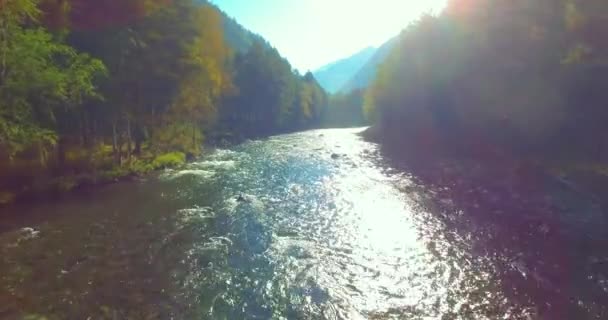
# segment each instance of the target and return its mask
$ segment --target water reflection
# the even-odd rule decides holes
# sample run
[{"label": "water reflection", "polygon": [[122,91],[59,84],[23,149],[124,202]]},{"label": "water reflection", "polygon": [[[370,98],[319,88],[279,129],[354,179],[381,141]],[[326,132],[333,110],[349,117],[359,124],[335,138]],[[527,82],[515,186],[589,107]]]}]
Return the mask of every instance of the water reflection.
[{"label": "water reflection", "polygon": [[[503,282],[492,255],[474,250],[475,236],[470,232],[452,227],[440,208],[427,198],[433,191],[384,163],[376,145],[365,142],[356,135],[357,130],[317,130],[246,143],[231,150],[218,150],[181,170],[165,172],[150,181],[111,186],[87,197],[79,196],[56,205],[40,205],[16,208],[28,216],[48,216],[48,211],[54,211],[52,218],[29,221],[40,232],[35,238],[15,242],[20,225],[0,238],[3,260],[0,264],[0,284],[7,294],[0,293],[0,317],[39,314],[51,319],[75,318],[224,319],[524,319],[535,316],[535,310],[528,304],[508,298],[503,291]],[[449,217],[459,219],[466,214],[454,208]]]}]

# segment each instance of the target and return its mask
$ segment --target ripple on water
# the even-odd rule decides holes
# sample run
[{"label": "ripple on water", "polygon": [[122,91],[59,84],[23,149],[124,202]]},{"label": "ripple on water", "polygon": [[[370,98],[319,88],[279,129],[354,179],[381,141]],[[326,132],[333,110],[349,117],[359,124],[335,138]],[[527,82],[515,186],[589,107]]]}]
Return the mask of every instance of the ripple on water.
[{"label": "ripple on water", "polygon": [[222,169],[226,170],[227,169],[231,169],[235,167],[237,163],[235,160],[210,160],[206,161],[203,161],[194,163],[193,166],[208,168]]},{"label": "ripple on water", "polygon": [[[58,211],[75,212],[70,217],[41,229],[40,239],[22,240],[19,247],[5,247],[20,238],[0,237],[4,263],[0,260],[1,281],[17,295],[7,300],[0,290],[0,318],[4,301],[23,303],[22,308],[48,313],[50,320],[60,310],[58,318],[110,318],[97,306],[102,305],[115,313],[116,318],[147,318],[143,308],[152,308],[151,318],[208,319],[517,319],[534,319],[534,309],[507,299],[490,259],[473,251],[475,236],[450,228],[444,216],[462,219],[463,211],[441,212],[442,208],[456,205],[446,200],[438,210],[428,203],[428,191],[414,182],[411,176],[386,166],[379,157],[377,146],[366,142],[356,135],[359,129],[314,131],[273,137],[267,140],[247,142],[230,150],[216,150],[181,170],[167,171],[161,175],[161,180],[119,188],[104,197],[58,205]],[[55,275],[73,258],[87,255],[87,260],[76,260],[71,272],[58,280]],[[511,259],[503,259],[515,271],[531,272],[525,264]],[[608,280],[594,269],[589,271],[595,281],[606,289]],[[98,228],[101,216],[110,218]],[[331,158],[332,153],[341,154],[336,160]],[[599,258],[593,265],[606,264]],[[44,270],[54,270],[50,277]]]},{"label": "ripple on water", "polygon": [[162,179],[170,180],[179,178],[187,176],[195,176],[198,178],[206,179],[214,177],[216,174],[213,170],[195,169],[184,169],[182,170],[165,170],[161,176]]}]

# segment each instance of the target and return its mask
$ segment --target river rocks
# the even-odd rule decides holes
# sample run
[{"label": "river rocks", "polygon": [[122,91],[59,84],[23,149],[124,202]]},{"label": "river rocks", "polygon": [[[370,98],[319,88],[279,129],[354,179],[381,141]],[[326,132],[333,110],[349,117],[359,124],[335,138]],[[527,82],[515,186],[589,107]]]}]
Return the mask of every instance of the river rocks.
[{"label": "river rocks", "polygon": [[250,202],[250,200],[246,198],[243,194],[239,194],[236,198],[236,201],[242,203],[246,203]]},{"label": "river rocks", "polygon": [[26,227],[21,229],[20,229],[19,233],[21,237],[22,240],[27,240],[39,237],[40,231],[34,229],[30,227]]},{"label": "river rocks", "polygon": [[279,229],[281,230],[277,230],[275,234],[277,237],[284,238],[296,238],[299,236],[299,232],[297,230],[287,229]]},{"label": "river rocks", "polygon": [[302,187],[298,185],[295,184],[291,186],[290,190],[292,194],[296,195],[300,195],[303,191]]},{"label": "river rocks", "polygon": [[265,206],[264,202],[261,200],[255,195],[243,193],[240,193],[235,199],[233,208],[230,210],[233,210],[242,205],[245,209],[246,208],[252,209],[256,211],[261,212],[264,210]]}]

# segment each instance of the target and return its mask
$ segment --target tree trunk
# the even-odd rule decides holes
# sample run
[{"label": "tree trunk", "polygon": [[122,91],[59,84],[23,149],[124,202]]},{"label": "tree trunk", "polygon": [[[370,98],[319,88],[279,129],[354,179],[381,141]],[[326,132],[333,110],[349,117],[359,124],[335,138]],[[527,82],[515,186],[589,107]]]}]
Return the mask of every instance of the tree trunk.
[{"label": "tree trunk", "polygon": [[43,144],[39,142],[38,145],[39,160],[40,162],[41,167],[46,168],[47,164],[47,152]]},{"label": "tree trunk", "polygon": [[196,126],[193,122],[192,127],[192,139],[193,147],[193,151],[197,149],[196,136]]},{"label": "tree trunk", "polygon": [[121,166],[123,165],[123,161],[124,155],[123,151],[124,139],[123,135],[119,133],[118,136],[118,156],[119,162],[117,163]]},{"label": "tree trunk", "polygon": [[62,172],[64,171],[65,167],[65,155],[66,143],[65,138],[60,135],[57,142],[56,153],[57,151],[57,168]]},{"label": "tree trunk", "polygon": [[112,124],[112,146],[114,162],[115,164],[120,165],[121,157],[120,151],[118,142],[119,144],[117,133],[117,128],[116,120],[114,120]]},{"label": "tree trunk", "polygon": [[96,145],[97,147],[97,122],[94,117],[93,117],[91,125],[91,146],[95,147]]},{"label": "tree trunk", "polygon": [[134,154],[138,156],[141,154],[141,147],[143,140],[143,135],[142,130],[143,130],[140,125],[136,124],[135,126],[135,130],[134,139],[135,145]]},{"label": "tree trunk", "polygon": [[6,65],[7,47],[8,47],[7,40],[8,42],[7,37],[8,31],[6,26],[7,22],[2,22],[0,21],[0,57],[0,85],[3,84],[4,80],[6,76]]},{"label": "tree trunk", "polygon": [[81,143],[84,148],[89,148],[90,146],[90,142],[88,132],[88,125],[86,113],[84,110],[81,113],[81,127],[80,125],[81,133]]},{"label": "tree trunk", "polygon": [[131,122],[129,117],[127,117],[127,126],[126,130],[127,130],[126,134],[127,142],[127,158],[129,162],[131,160],[132,150],[132,145],[131,126]]}]

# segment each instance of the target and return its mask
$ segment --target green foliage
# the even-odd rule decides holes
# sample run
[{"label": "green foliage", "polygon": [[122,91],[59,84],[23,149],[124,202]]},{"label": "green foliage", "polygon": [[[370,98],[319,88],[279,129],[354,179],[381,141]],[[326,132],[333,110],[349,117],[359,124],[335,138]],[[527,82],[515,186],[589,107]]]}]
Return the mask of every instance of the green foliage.
[{"label": "green foliage", "polygon": [[[373,119],[387,138],[395,142],[400,142],[410,139],[419,145],[430,146],[439,142],[443,146],[458,147],[462,150],[478,150],[480,144],[525,152],[560,155],[581,155],[606,158],[604,143],[608,133],[604,128],[608,117],[602,102],[608,97],[600,75],[607,70],[606,20],[596,13],[608,8],[607,3],[601,1],[541,0],[508,1],[490,0],[459,1],[452,0],[445,11],[438,16],[425,16],[402,32],[395,47],[380,67],[376,79],[366,94],[364,109],[369,118]],[[593,25],[594,34],[589,33]]]},{"label": "green foliage", "polygon": [[[108,181],[131,175],[141,175],[154,169],[183,163],[185,155],[199,155],[206,136],[222,136],[222,140],[259,136],[311,127],[317,124],[327,103],[327,96],[311,74],[299,76],[279,53],[262,39],[245,30],[205,0],[130,0],[126,2],[74,0],[0,0],[0,171],[11,177],[3,188],[25,189],[36,181],[41,189],[71,189],[82,182],[60,178],[86,176]],[[32,172],[43,175],[44,179],[34,179]],[[218,134],[223,132],[235,133],[231,136]]]},{"label": "green foliage", "polygon": [[237,54],[234,63],[234,84],[238,90],[236,94],[225,97],[220,114],[220,125],[227,131],[237,131],[246,136],[261,136],[311,127],[318,124],[322,110],[327,106],[327,95],[310,73],[303,76],[294,73],[289,63],[273,48],[257,40],[245,54]]},{"label": "green foliage", "polygon": [[322,116],[322,125],[326,127],[339,127],[362,126],[368,122],[365,119],[363,111],[364,97],[365,90],[355,90],[347,94],[337,94],[332,96],[329,101],[329,104]]},{"label": "green foliage", "polygon": [[199,154],[203,141],[203,136],[198,126],[190,122],[172,122],[165,126],[155,129],[151,141],[152,148],[157,152],[165,152],[175,150],[189,154]]},{"label": "green foliage", "polygon": [[144,175],[150,172],[154,171],[154,167],[152,163],[148,163],[148,162],[140,160],[135,161],[129,165],[129,171],[134,174],[139,176]]},{"label": "green foliage", "polygon": [[55,116],[57,108],[66,105],[76,105],[91,97],[99,97],[93,80],[97,75],[105,73],[105,69],[101,61],[91,58],[87,55],[79,53],[43,28],[34,26],[26,28],[22,25],[26,19],[34,19],[38,14],[35,1],[9,1],[0,16],[0,50],[1,54],[0,75],[0,145],[11,158],[24,149],[35,144],[45,151],[56,143]]},{"label": "green foliage", "polygon": [[184,164],[186,160],[186,155],[181,152],[171,152],[169,153],[163,154],[156,157],[152,163],[152,165],[155,169],[175,167]]},{"label": "green foliage", "polygon": [[40,13],[38,6],[39,0],[11,0],[0,2],[0,23],[3,29],[14,27],[14,26],[25,22],[28,20],[35,21],[39,17]]}]

